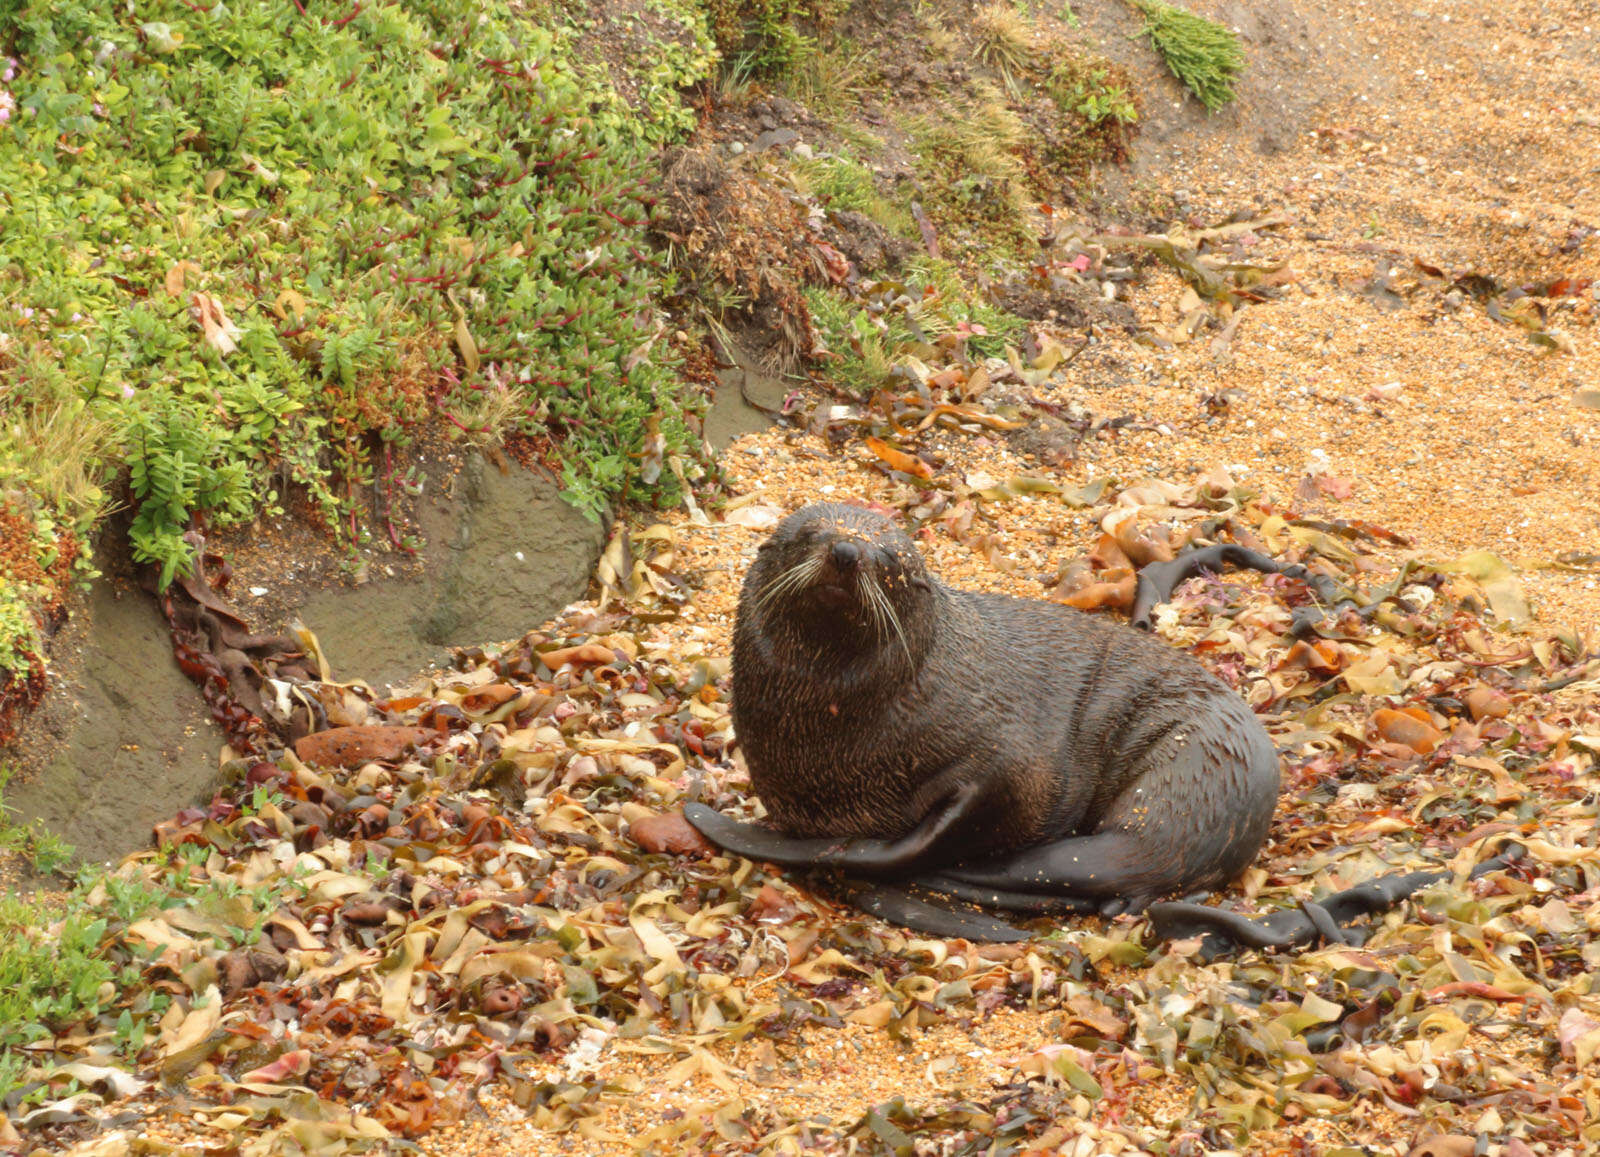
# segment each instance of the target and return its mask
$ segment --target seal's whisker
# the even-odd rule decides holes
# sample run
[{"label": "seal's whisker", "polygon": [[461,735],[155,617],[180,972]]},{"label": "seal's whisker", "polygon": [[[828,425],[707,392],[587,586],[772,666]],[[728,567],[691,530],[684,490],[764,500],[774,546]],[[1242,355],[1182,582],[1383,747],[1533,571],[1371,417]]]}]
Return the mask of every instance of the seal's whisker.
[{"label": "seal's whisker", "polygon": [[758,598],[758,607],[763,608],[780,595],[800,588],[810,583],[816,576],[823,564],[823,559],[819,556],[813,556],[805,559],[783,572],[767,585]]},{"label": "seal's whisker", "polygon": [[885,633],[885,626],[878,600],[878,592],[875,587],[867,578],[865,574],[858,573],[856,577],[856,586],[860,603],[865,606],[871,616],[875,641],[881,642]]},{"label": "seal's whisker", "polygon": [[883,637],[885,624],[892,629],[909,661],[914,665],[915,661],[912,655],[897,612],[887,595],[876,583],[866,583],[863,575],[863,583],[870,595],[868,601],[874,612],[874,617],[879,637]]},{"label": "seal's whisker", "polygon": [[886,595],[880,594],[890,624],[893,629],[910,664],[915,667],[915,660],[912,653],[897,612]]}]

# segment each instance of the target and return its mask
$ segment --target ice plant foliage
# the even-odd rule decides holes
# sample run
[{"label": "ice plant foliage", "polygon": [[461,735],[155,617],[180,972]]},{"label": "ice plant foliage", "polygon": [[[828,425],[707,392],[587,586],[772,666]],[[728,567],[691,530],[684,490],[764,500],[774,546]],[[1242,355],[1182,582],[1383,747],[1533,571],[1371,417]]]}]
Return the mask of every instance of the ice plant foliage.
[{"label": "ice plant foliage", "polygon": [[[196,4],[159,0],[130,9],[87,2],[0,4],[0,41],[13,51],[0,75],[0,310],[10,331],[15,383],[0,408],[29,407],[54,375],[112,424],[106,462],[131,466],[135,557],[160,564],[164,582],[191,563],[183,535],[196,515],[224,523],[283,500],[269,483],[274,467],[332,524],[348,528],[376,448],[405,439],[425,420],[487,440],[516,429],[540,439],[574,503],[592,512],[627,486],[652,423],[673,454],[687,445],[683,406],[650,303],[658,266],[645,245],[645,132],[616,97],[564,64],[552,33],[528,13],[449,0],[356,3],[341,11],[296,3]],[[509,405],[484,407],[481,393],[509,389]]]}]

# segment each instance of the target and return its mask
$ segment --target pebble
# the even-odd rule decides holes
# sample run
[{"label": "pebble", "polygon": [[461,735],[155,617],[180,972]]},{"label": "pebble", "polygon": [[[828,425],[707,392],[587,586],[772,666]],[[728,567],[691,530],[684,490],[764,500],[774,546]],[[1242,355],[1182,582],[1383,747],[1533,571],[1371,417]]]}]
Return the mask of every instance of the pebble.
[{"label": "pebble", "polygon": [[750,147],[751,151],[759,153],[776,146],[787,146],[799,139],[799,135],[795,130],[787,128],[774,128],[763,132],[756,137]]}]

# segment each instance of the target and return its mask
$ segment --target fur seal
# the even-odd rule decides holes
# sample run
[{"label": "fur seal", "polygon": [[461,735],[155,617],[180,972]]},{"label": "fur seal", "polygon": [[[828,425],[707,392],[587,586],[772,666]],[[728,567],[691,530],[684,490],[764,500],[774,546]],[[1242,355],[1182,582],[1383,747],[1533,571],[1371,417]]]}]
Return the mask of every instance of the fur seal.
[{"label": "fur seal", "polygon": [[[950,588],[930,576],[914,543],[890,520],[864,508],[832,503],[807,506],[785,519],[762,546],[741,590],[733,647],[733,721],[756,791],[779,830],[737,822],[699,803],[688,805],[686,819],[726,850],[791,867],[819,867],[920,888],[986,907],[1036,911],[1138,912],[1160,898],[1224,885],[1251,862],[1266,837],[1280,785],[1276,749],[1245,701],[1188,655],[1140,631],[1054,603]],[[927,931],[973,930],[902,893],[900,899],[862,907]]]}]

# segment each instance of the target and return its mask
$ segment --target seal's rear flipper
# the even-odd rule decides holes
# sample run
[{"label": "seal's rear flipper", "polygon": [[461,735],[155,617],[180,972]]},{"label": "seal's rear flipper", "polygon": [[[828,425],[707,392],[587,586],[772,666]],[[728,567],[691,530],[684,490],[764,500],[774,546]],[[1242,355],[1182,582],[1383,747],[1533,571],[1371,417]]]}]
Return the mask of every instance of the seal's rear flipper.
[{"label": "seal's rear flipper", "polygon": [[916,877],[914,883],[921,889],[970,905],[1032,915],[1089,914],[1100,913],[1105,898],[1066,894],[1030,893],[980,886],[943,873]]},{"label": "seal's rear flipper", "polygon": [[999,942],[1016,942],[1030,939],[1032,934],[985,913],[931,903],[898,886],[879,883],[867,884],[854,881],[842,881],[836,889],[840,896],[864,911],[888,922],[941,938],[961,938],[978,941]]},{"label": "seal's rear flipper", "polygon": [[[896,885],[841,879],[825,888],[828,892],[872,915],[913,930],[942,937],[1011,943],[1030,938],[1030,934],[984,912],[935,896],[927,901]],[[830,852],[847,845],[849,841],[790,837],[758,825],[736,821],[704,805],[691,802],[684,807],[684,816],[701,834],[721,848],[746,857],[795,868],[815,867]]]},{"label": "seal's rear flipper", "polygon": [[1187,579],[1206,572],[1219,573],[1228,565],[1270,574],[1280,573],[1305,578],[1308,572],[1298,564],[1284,564],[1256,551],[1230,543],[1182,551],[1171,561],[1149,563],[1138,571],[1136,593],[1130,621],[1133,626],[1147,630],[1152,626],[1151,614],[1156,605],[1169,601],[1175,588]]},{"label": "seal's rear flipper", "polygon": [[[1248,948],[1291,948],[1319,941],[1358,943],[1361,938],[1344,932],[1343,927],[1360,916],[1383,911],[1427,887],[1451,877],[1449,871],[1427,870],[1378,877],[1314,902],[1255,918],[1196,903],[1166,902],[1149,905],[1147,911],[1155,937],[1160,940],[1201,937],[1199,956],[1204,962]],[[1511,844],[1499,855],[1477,864],[1468,880],[1516,864],[1525,854],[1519,845]]]}]

